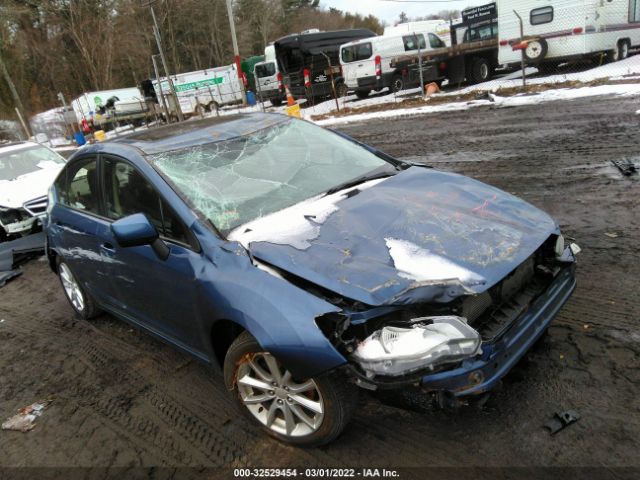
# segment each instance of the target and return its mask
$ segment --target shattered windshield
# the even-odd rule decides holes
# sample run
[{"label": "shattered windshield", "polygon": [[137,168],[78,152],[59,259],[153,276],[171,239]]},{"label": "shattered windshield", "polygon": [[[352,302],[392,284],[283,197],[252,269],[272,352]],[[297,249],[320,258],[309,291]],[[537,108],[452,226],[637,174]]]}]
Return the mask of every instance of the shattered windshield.
[{"label": "shattered windshield", "polygon": [[45,147],[37,146],[17,149],[4,152],[0,152],[0,180],[9,181],[14,180],[21,176],[43,169],[50,168],[58,164],[64,164],[65,160],[61,156]]},{"label": "shattered windshield", "polygon": [[288,118],[277,124],[250,134],[224,141],[196,146],[149,156],[151,160],[214,225],[225,234],[238,226],[293,205],[327,191],[336,186],[376,170],[387,167],[394,172],[392,166],[371,152],[332,132],[304,121]]}]

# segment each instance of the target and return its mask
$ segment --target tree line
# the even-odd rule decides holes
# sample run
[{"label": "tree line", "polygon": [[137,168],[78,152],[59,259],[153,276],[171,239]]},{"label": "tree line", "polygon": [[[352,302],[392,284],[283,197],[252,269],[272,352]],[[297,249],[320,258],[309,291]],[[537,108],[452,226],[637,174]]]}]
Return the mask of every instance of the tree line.
[{"label": "tree line", "polygon": [[[163,45],[172,74],[230,64],[234,60],[225,0],[0,0],[0,60],[4,64],[28,115],[58,106],[57,92],[63,93],[68,100],[77,97],[82,92],[134,86],[143,80],[154,76],[151,55],[157,53],[149,4],[153,6],[162,33]],[[376,17],[350,14],[337,9],[324,10],[319,7],[319,0],[234,0],[233,9],[240,52],[242,57],[263,54],[265,46],[281,36],[311,28],[326,30],[349,28],[368,28],[377,33],[382,33],[384,26]],[[0,118],[15,118],[13,96],[4,75],[0,72]]]}]

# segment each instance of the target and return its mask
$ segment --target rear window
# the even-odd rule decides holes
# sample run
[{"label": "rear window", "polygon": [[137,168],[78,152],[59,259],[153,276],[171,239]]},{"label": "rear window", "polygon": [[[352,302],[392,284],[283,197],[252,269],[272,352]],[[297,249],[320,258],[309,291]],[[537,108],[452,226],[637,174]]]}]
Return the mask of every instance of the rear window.
[{"label": "rear window", "polygon": [[531,10],[530,15],[530,21],[531,25],[538,25],[552,22],[554,17],[554,11],[552,6],[548,6]]},{"label": "rear window", "polygon": [[255,66],[255,75],[259,78],[270,77],[276,74],[275,62],[268,62],[270,63],[260,64]]},{"label": "rear window", "polygon": [[463,43],[478,41],[482,41],[497,38],[498,32],[498,28],[497,24],[489,24],[478,27],[471,28],[465,32]]},{"label": "rear window", "polygon": [[426,49],[426,45],[425,38],[423,34],[411,34],[413,35],[402,36],[403,40],[404,46],[405,51],[409,51],[421,49],[422,50]]},{"label": "rear window", "polygon": [[369,42],[341,48],[343,49],[341,55],[343,63],[348,63],[352,62],[361,61],[369,59],[372,55],[372,44]]}]

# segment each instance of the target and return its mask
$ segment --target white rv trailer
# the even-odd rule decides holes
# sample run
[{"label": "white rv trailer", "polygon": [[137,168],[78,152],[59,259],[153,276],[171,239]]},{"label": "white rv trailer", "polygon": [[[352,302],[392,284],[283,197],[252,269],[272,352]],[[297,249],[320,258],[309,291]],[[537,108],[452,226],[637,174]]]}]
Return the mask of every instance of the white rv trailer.
[{"label": "white rv trailer", "polygon": [[[522,48],[529,63],[538,64],[544,67],[554,66],[564,61],[606,54],[611,61],[626,58],[631,48],[640,46],[640,0],[497,0],[498,8],[499,52],[499,64],[515,64],[521,61],[521,51],[517,49]],[[524,33],[524,43],[520,37],[520,24],[514,11],[520,15],[523,21]]]},{"label": "white rv trailer", "polygon": [[[210,110],[217,107],[242,101],[240,82],[235,64],[203,70],[183,73],[171,76],[178,99],[183,114],[189,115]],[[171,109],[172,102],[169,93],[169,84],[163,76],[161,85],[164,96],[169,99],[167,103]],[[161,94],[157,79],[151,82],[159,99]]]},{"label": "white rv trailer", "polygon": [[[406,78],[401,71],[391,65],[392,59],[400,55],[416,54],[420,51],[426,54],[429,50],[445,48],[446,44],[439,36],[431,32],[417,32],[396,33],[356,40],[340,46],[340,61],[344,78],[344,82],[348,90],[354,91],[359,98],[364,98],[373,90],[379,91],[387,86],[394,93],[408,87]],[[424,66],[428,71],[423,71],[423,79],[431,81],[438,79],[439,73],[430,66]]]}]

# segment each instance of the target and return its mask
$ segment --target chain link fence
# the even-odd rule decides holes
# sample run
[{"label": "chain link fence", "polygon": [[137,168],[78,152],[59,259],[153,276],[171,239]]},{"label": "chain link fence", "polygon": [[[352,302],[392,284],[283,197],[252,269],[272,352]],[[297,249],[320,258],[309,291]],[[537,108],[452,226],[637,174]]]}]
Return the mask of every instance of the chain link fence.
[{"label": "chain link fence", "polygon": [[[560,0],[543,5],[535,0],[512,2],[498,0],[498,2],[464,10],[460,20],[411,22],[388,28],[384,35],[378,36],[367,30],[348,30],[340,32],[314,32],[286,37],[275,42],[276,59],[258,62],[250,73],[256,76],[248,91],[249,106],[242,109],[242,81],[233,65],[171,76],[177,97],[172,96],[167,81],[149,81],[142,89],[139,106],[129,102],[124,110],[115,108],[100,118],[91,117],[95,128],[117,132],[130,127],[159,125],[177,120],[177,104],[186,118],[230,114],[242,111],[272,111],[285,113],[289,95],[302,109],[304,116],[318,116],[367,106],[397,103],[442,91],[447,93],[517,89],[543,84],[567,87],[595,83],[640,82],[640,55],[634,56],[640,48],[640,0]],[[68,134],[70,130],[69,122],[57,126]]]}]

